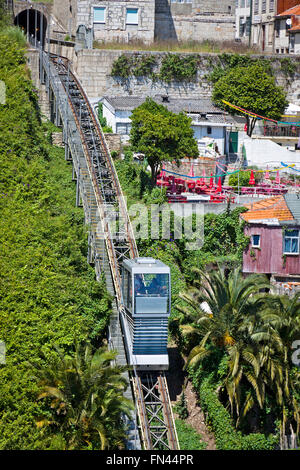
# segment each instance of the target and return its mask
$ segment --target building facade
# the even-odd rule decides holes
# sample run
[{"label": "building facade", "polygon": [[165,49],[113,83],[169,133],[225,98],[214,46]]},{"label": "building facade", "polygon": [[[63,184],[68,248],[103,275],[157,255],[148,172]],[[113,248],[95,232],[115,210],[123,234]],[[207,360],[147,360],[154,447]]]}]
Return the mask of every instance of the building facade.
[{"label": "building facade", "polygon": [[263,200],[250,205],[246,206],[249,210],[241,215],[241,218],[247,222],[244,231],[246,236],[250,237],[250,243],[243,256],[243,274],[257,273],[266,274],[277,292],[285,291],[290,293],[300,289],[300,194],[287,194],[283,196],[279,196]]},{"label": "building facade", "polygon": [[[216,146],[219,154],[224,155],[228,153],[229,139],[230,132],[232,125],[232,121],[230,116],[224,115],[224,112],[213,105],[210,99],[201,99],[174,98],[158,95],[152,98],[158,103],[165,106],[171,111],[176,113],[185,112],[192,120],[191,126],[194,132],[194,138],[198,141],[198,146],[200,153],[208,138],[212,140]],[[123,142],[128,142],[131,126],[131,121],[130,117],[133,110],[144,102],[146,98],[130,96],[118,97],[110,97],[106,96],[101,99],[102,105],[102,113],[106,120],[108,125],[112,127],[113,133],[120,134]]]},{"label": "building facade", "polygon": [[235,38],[248,45],[250,41],[251,25],[251,0],[236,0],[236,10],[235,8],[236,14],[235,16],[236,20],[236,24],[235,28],[236,32],[235,34]]},{"label": "building facade", "polygon": [[251,45],[255,46],[263,52],[274,53],[274,23],[275,17],[277,13],[277,0],[252,0],[251,23],[252,21],[251,34]]},{"label": "building facade", "polygon": [[275,52],[280,54],[285,53],[299,54],[300,50],[300,4],[279,13],[276,17],[275,26]]},{"label": "building facade", "polygon": [[134,41],[140,41],[149,45],[155,40],[201,41],[206,40],[234,40],[235,34],[235,0],[128,0],[70,0],[64,1],[54,0],[53,14],[64,27],[67,33],[75,39],[84,28],[93,39],[100,42],[119,42],[126,43]]}]

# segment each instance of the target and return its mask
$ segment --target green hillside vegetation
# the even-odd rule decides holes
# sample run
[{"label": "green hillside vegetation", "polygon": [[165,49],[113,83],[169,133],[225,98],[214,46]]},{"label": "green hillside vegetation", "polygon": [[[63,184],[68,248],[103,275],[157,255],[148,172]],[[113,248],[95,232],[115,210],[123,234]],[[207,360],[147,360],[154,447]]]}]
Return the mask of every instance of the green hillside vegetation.
[{"label": "green hillside vegetation", "polygon": [[[36,420],[51,419],[51,401],[37,399],[41,389],[32,362],[44,369],[58,359],[57,347],[71,358],[74,354],[73,342],[82,343],[90,342],[94,348],[102,346],[104,333],[111,310],[111,299],[103,283],[96,282],[94,271],[86,262],[87,248],[87,229],[84,225],[83,210],[75,207],[75,187],[71,180],[71,167],[64,161],[64,150],[50,145],[47,136],[54,125],[41,124],[36,93],[30,80],[21,41],[2,32],[0,36],[0,79],[6,84],[6,105],[0,105],[0,280],[0,340],[6,344],[6,364],[0,364],[0,449],[50,449],[53,432],[42,432],[36,424]],[[119,431],[116,443],[111,433],[107,447],[117,447],[121,441]],[[122,428],[115,412],[108,426]]]}]

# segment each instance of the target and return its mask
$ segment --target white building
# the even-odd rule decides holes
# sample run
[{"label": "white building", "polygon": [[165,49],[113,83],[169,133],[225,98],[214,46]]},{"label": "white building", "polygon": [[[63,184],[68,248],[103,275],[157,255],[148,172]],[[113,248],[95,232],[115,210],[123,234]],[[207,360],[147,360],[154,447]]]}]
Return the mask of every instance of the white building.
[{"label": "white building", "polygon": [[[162,104],[167,107],[170,111],[177,113],[182,112],[186,112],[188,116],[192,118],[192,128],[194,132],[194,136],[197,141],[200,149],[203,137],[209,137],[213,139],[221,155],[227,154],[229,142],[229,135],[232,125],[232,121],[231,117],[213,105],[210,99],[196,99],[174,98],[158,95],[153,98],[158,104]],[[108,125],[112,127],[114,133],[121,134],[123,143],[128,141],[130,132],[131,124],[130,116],[132,111],[144,102],[146,98],[130,96],[120,97],[110,97],[106,96],[101,99],[103,107],[103,117],[105,117]]]},{"label": "white building", "polygon": [[284,11],[276,16],[275,29],[275,52],[280,54],[285,53],[300,54],[300,5],[296,6]]},{"label": "white building", "polygon": [[251,27],[251,0],[236,0],[236,34],[235,38],[246,44],[249,44]]},{"label": "white building", "polygon": [[252,0],[252,16],[251,39],[251,45],[256,46],[263,52],[274,52],[274,19],[276,15],[277,9],[277,0]]}]

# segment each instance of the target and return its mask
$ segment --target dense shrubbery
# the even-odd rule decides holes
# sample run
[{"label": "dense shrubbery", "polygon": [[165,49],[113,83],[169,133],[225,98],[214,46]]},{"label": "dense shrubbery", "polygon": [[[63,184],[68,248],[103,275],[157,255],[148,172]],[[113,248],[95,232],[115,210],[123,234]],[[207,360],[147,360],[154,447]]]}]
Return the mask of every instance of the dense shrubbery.
[{"label": "dense shrubbery", "polygon": [[48,131],[47,126],[41,124],[37,101],[37,95],[30,80],[23,52],[18,41],[3,33],[0,37],[0,79],[6,83],[6,105],[0,105],[0,256],[1,260],[0,281],[0,340],[6,343],[6,364],[0,366],[0,449],[26,449],[47,448],[50,442],[43,438],[35,424],[36,417],[49,414],[49,405],[36,401],[39,388],[29,363],[35,361],[44,366],[57,355],[54,347],[58,346],[67,353],[72,353],[75,338],[79,343],[89,339],[94,345],[99,344],[109,317],[111,301],[104,284],[96,282],[93,269],[86,264],[87,236],[82,210],[75,207],[75,191],[71,179],[71,169],[64,160],[64,150],[51,147],[45,136]]},{"label": "dense shrubbery", "polygon": [[203,411],[207,413],[209,422],[215,435],[217,450],[273,450],[278,442],[278,438],[274,437],[269,437],[259,433],[255,434],[243,435],[240,431],[236,431],[234,427],[229,413],[220,402],[216,394],[214,386],[210,384],[208,378],[204,378],[201,382],[195,384],[199,393],[200,403]]},{"label": "dense shrubbery", "polygon": [[176,418],[175,423],[179,442],[180,450],[204,450],[206,447],[206,443],[201,441],[201,437],[199,433],[197,433],[193,427],[187,424],[182,420]]}]

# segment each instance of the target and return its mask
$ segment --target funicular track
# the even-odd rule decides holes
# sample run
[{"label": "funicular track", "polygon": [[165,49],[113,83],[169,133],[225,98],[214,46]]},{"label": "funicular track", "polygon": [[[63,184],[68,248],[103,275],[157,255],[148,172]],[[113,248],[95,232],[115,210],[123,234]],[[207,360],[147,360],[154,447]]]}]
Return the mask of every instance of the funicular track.
[{"label": "funicular track", "polygon": [[[94,198],[96,212],[93,216],[91,204],[85,203],[85,212],[89,212],[90,220],[99,221],[97,231],[93,235],[96,239],[95,252],[100,240],[106,244],[102,250],[102,267],[107,276],[112,278],[114,284],[110,291],[114,291],[117,305],[117,318],[115,318],[113,327],[118,330],[114,337],[122,337],[121,324],[125,329],[129,326],[122,300],[120,265],[124,257],[134,258],[139,256],[126,205],[115,168],[104,138],[102,131],[93,109],[79,81],[70,69],[70,64],[66,58],[52,54],[49,56],[45,53],[41,53],[41,59],[43,63],[42,74],[47,75],[49,95],[51,87],[51,75],[59,78],[61,82],[79,134],[85,158],[86,168],[81,168],[77,164],[77,181],[81,178],[89,181],[92,189],[89,194],[89,199]],[[130,372],[130,380],[138,414],[141,440],[144,450],[179,450],[177,436],[166,379],[164,372],[150,371],[146,373],[140,372],[132,365]],[[85,191],[85,201],[87,201],[85,185],[79,181],[78,187],[82,197]],[[111,232],[111,222],[113,220],[117,229],[115,233]],[[132,448],[140,449],[135,436],[135,443]],[[111,341],[111,347],[118,349],[118,345]],[[59,96],[55,96],[57,110]],[[72,146],[70,141],[69,149],[72,156]],[[104,265],[107,261],[109,265],[105,270]],[[100,253],[94,253],[97,258]]]}]

